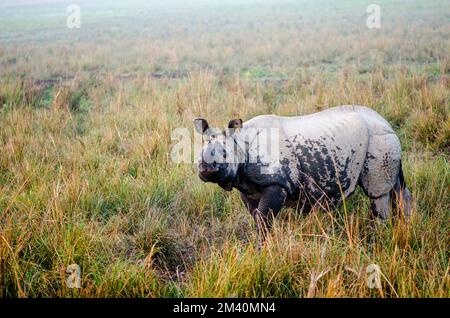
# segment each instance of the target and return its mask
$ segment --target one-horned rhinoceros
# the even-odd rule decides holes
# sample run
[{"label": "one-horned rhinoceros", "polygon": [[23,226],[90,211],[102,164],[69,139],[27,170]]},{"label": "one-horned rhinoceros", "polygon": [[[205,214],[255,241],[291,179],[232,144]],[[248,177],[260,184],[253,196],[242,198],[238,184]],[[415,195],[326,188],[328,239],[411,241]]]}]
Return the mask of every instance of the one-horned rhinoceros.
[{"label": "one-horned rhinoceros", "polygon": [[384,221],[388,218],[390,209],[402,211],[407,218],[411,214],[411,194],[405,185],[401,162],[401,146],[399,140],[389,123],[374,110],[361,106],[340,106],[309,115],[296,117],[284,117],[272,115],[257,116],[243,123],[240,119],[231,120],[226,131],[210,128],[207,121],[201,118],[194,121],[196,130],[205,137],[198,165],[199,176],[203,181],[216,183],[226,190],[238,189],[246,206],[257,222],[259,229],[270,229],[272,220],[284,205],[293,207],[304,212],[310,211],[313,206],[318,205],[329,207],[337,206],[354,191],[357,185],[361,186],[371,202],[371,215]]}]

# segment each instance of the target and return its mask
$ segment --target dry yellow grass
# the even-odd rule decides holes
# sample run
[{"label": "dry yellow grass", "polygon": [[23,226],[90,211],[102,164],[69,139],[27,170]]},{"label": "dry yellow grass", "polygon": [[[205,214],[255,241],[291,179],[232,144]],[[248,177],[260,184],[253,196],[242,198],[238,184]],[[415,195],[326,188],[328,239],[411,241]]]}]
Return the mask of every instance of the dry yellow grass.
[{"label": "dry yellow grass", "polygon": [[[269,1],[266,6],[237,8],[225,6],[226,14],[214,6],[197,15],[186,11],[181,20],[169,13],[167,20],[156,18],[145,25],[145,17],[137,16],[134,23],[125,18],[117,18],[118,33],[111,34],[106,20],[89,18],[78,34],[51,28],[36,33],[36,39],[24,30],[25,41],[0,42],[0,297],[172,297],[184,296],[233,297],[450,297],[449,252],[450,170],[449,166],[450,138],[449,96],[450,57],[449,28],[439,0],[422,11],[411,5],[412,20],[401,14],[401,2],[389,5],[382,30],[365,29],[364,6],[362,13],[344,5],[339,12],[324,11],[321,18],[307,4],[302,15],[301,4],[276,5]],[[403,158],[406,180],[414,195],[414,217],[409,225],[401,221],[380,227],[377,233],[370,232],[367,199],[357,191],[340,211],[317,209],[307,216],[297,215],[294,210],[283,210],[267,243],[260,247],[251,217],[242,205],[237,192],[227,193],[198,179],[194,166],[170,162],[171,132],[178,127],[192,128],[192,118],[202,116],[221,128],[232,117],[247,119],[259,114],[302,115],[340,104],[364,104],[377,110],[391,122],[400,137],[404,151]],[[81,266],[81,289],[69,289],[66,283],[70,263]],[[381,268],[381,288],[368,288],[366,268],[373,263]],[[272,15],[271,5],[279,9]]]}]

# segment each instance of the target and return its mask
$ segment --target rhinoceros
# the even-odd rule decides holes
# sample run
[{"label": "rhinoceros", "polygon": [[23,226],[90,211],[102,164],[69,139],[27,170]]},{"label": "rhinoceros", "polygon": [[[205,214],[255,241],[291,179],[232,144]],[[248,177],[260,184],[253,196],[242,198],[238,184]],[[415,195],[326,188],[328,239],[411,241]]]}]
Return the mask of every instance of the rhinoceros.
[{"label": "rhinoceros", "polygon": [[199,154],[198,170],[200,179],[206,182],[216,183],[228,192],[234,188],[238,190],[246,207],[255,219],[259,229],[270,230],[274,218],[283,206],[293,207],[299,211],[307,213],[315,206],[338,207],[342,201],[354,192],[358,184],[370,199],[371,217],[385,222],[392,211],[401,211],[408,218],[411,212],[411,194],[406,186],[401,163],[401,146],[398,138],[390,124],[377,112],[367,107],[361,106],[345,105],[327,109],[313,114],[295,117],[285,117],[273,115],[261,115],[244,122],[240,119],[232,119],[225,130],[211,128],[206,119],[198,118],[194,120],[196,131],[203,135],[202,149]]}]

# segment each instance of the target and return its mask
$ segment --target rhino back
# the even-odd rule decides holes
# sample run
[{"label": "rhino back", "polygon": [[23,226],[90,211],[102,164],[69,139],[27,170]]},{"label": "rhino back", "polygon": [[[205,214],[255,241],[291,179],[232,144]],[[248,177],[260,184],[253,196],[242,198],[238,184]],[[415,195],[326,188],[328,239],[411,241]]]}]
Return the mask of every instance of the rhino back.
[{"label": "rhino back", "polygon": [[272,128],[277,127],[280,131],[280,159],[280,165],[273,169],[271,174],[261,173],[260,164],[250,165],[248,178],[259,184],[283,183],[291,195],[298,189],[315,198],[322,197],[339,198],[342,194],[346,196],[353,192],[358,182],[367,151],[369,136],[366,120],[362,118],[353,106],[344,106],[305,116],[293,117],[282,117],[270,115],[258,116],[245,123],[244,127]]},{"label": "rhino back", "polygon": [[326,197],[337,200],[348,195],[354,191],[364,164],[369,140],[369,135],[365,121],[355,112],[327,112],[312,116],[307,116],[300,119],[297,123],[293,120],[288,120],[285,126],[291,150],[291,160],[295,160],[299,176],[298,183],[304,192],[315,199]]}]

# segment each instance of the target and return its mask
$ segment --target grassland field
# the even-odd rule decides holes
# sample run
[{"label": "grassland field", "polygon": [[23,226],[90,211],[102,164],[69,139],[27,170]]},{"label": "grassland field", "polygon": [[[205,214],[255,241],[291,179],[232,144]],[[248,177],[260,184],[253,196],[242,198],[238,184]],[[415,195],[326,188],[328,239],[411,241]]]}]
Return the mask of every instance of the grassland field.
[{"label": "grassland field", "polygon": [[[369,29],[366,25],[368,1],[299,0],[161,1],[75,1],[81,7],[81,28],[69,29],[66,24],[68,2],[58,0],[0,1],[0,297],[449,297],[450,135],[450,2],[444,0],[424,1],[376,0],[381,9],[381,29]],[[287,208],[278,216],[267,242],[261,245],[256,234],[254,222],[240,200],[237,190],[227,193],[215,185],[200,182],[194,164],[177,164],[171,161],[172,133],[178,127],[193,129],[192,118],[205,117],[215,126],[223,128],[232,117],[246,120],[264,113],[292,116],[307,114],[341,104],[362,104],[377,110],[392,124],[403,146],[402,158],[406,181],[414,197],[413,217],[410,223],[400,220],[382,225],[375,234],[369,230],[369,201],[359,189],[337,210],[316,207],[308,216]],[[368,265],[377,264],[381,271],[381,288],[368,288]],[[77,264],[81,270],[81,288],[69,288],[67,266]]]}]

